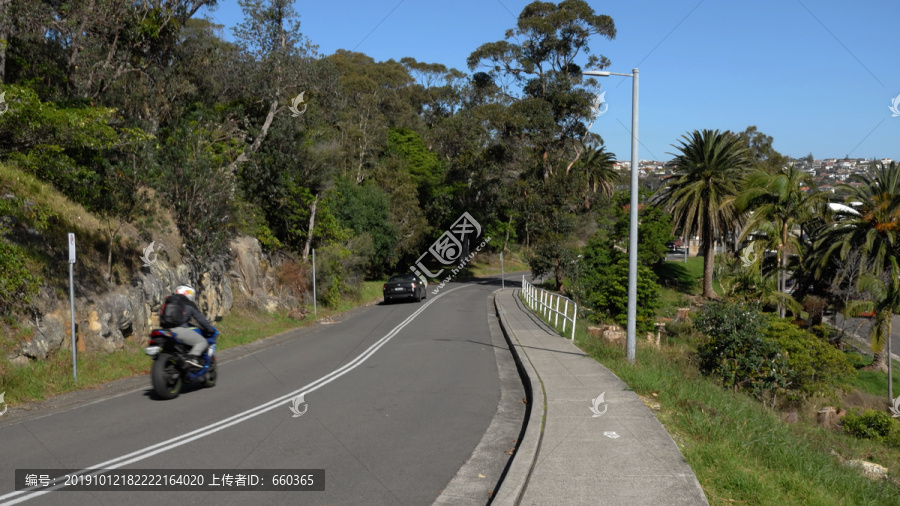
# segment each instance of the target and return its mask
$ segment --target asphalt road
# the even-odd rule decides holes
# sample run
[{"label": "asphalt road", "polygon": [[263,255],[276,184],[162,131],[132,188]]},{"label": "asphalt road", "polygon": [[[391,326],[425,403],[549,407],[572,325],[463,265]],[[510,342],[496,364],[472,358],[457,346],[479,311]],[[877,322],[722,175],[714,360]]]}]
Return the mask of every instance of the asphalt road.
[{"label": "asphalt road", "polygon": [[[486,299],[495,286],[451,283],[436,296],[430,290],[425,302],[371,306],[352,318],[280,340],[279,344],[221,364],[217,387],[187,391],[172,401],[157,401],[149,392],[149,376],[145,386],[46,414],[34,413],[14,423],[0,424],[0,503],[57,504],[431,504],[470,456],[497,412],[500,390],[497,363],[489,329]],[[87,467],[178,470],[197,469],[325,469],[325,491],[319,492],[175,492],[57,491],[41,494],[14,492],[14,469],[83,469]],[[293,416],[291,399],[303,392],[307,410],[303,416]],[[497,460],[493,469],[501,471],[506,462]]]}]

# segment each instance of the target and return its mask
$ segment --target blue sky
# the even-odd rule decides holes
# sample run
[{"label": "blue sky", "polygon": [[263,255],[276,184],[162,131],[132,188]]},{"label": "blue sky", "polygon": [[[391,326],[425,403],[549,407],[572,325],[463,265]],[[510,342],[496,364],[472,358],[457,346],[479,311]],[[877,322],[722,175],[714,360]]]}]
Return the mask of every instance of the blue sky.
[{"label": "blue sky", "polygon": [[[682,135],[695,129],[743,130],[752,125],[773,138],[776,151],[799,158],[811,152],[817,158],[900,158],[900,116],[893,118],[889,107],[900,94],[897,30],[900,26],[895,2],[867,0],[851,3],[830,0],[676,0],[603,2],[588,0],[595,12],[613,17],[618,33],[614,40],[596,37],[590,48],[611,60],[610,72],[628,73],[639,67],[639,158],[668,160]],[[482,43],[501,40],[506,30],[514,27],[516,17],[531,0],[318,0],[296,0],[294,7],[301,17],[301,30],[325,56],[339,49],[356,50],[381,61],[411,56],[419,61],[442,64],[467,72],[466,57]],[[592,130],[602,136],[608,147],[621,161],[630,159],[631,79],[626,77],[601,78],[609,110],[597,119]],[[206,15],[229,29],[243,20],[237,0],[220,0],[220,7]]]}]

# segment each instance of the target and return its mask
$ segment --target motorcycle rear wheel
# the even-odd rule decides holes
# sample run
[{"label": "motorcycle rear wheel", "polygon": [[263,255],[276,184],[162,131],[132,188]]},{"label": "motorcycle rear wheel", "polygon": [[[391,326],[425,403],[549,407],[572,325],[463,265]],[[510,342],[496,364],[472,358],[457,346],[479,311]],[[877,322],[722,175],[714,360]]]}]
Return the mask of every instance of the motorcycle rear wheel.
[{"label": "motorcycle rear wheel", "polygon": [[165,353],[160,353],[153,365],[151,373],[152,383],[155,392],[160,398],[168,400],[177,397],[180,393],[183,383],[180,371],[177,366],[177,359],[172,355]]},{"label": "motorcycle rear wheel", "polygon": [[216,385],[217,375],[217,368],[216,357],[214,356],[211,361],[209,368],[206,373],[206,376],[203,385],[208,388],[214,387]]}]

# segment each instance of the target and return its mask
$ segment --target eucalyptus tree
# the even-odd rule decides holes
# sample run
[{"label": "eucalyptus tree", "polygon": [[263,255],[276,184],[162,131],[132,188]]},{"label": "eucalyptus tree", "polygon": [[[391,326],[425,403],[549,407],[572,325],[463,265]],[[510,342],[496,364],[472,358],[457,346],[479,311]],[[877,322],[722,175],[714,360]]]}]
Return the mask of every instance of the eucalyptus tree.
[{"label": "eucalyptus tree", "polygon": [[756,170],[761,170],[769,172],[775,171],[780,169],[787,163],[787,159],[773,148],[773,137],[760,132],[755,125],[748,127],[743,131],[736,134],[741,138],[748,150],[748,155],[751,161],[751,167]]},{"label": "eucalyptus tree", "polygon": [[[519,192],[515,197],[529,205],[521,207],[521,223],[526,241],[534,246],[530,262],[534,273],[554,272],[560,285],[564,266],[576,256],[576,242],[573,237],[577,212],[583,209],[582,194],[571,170],[582,155],[592,113],[592,102],[599,88],[595,79],[582,78],[583,70],[607,68],[610,60],[591,49],[597,36],[612,40],[617,33],[611,16],[599,14],[584,0],[565,0],[559,3],[535,1],[525,6],[517,18],[515,26],[507,31],[503,40],[482,44],[468,56],[467,65],[475,74],[476,91],[497,89],[483,109],[493,104],[502,105],[502,110],[484,110],[495,120],[490,125],[500,143],[494,152],[509,158],[525,155],[518,166],[510,169],[517,171],[522,184],[508,186]],[[519,151],[510,153],[502,147],[507,141]]]},{"label": "eucalyptus tree", "polygon": [[[745,228],[739,238],[740,243],[750,234],[759,233],[765,234],[769,240],[776,239],[777,290],[784,294],[786,286],[788,255],[802,255],[801,237],[796,231],[807,221],[820,214],[827,201],[826,194],[817,192],[811,176],[804,172],[797,170],[794,164],[770,172],[758,170],[750,174],[743,184],[743,189],[736,202],[738,212],[750,212]],[[784,318],[785,304],[779,303],[779,315]]]},{"label": "eucalyptus tree", "polygon": [[[592,96],[588,89],[580,88],[583,70],[606,68],[609,64],[608,58],[590,51],[591,38],[598,35],[611,40],[617,33],[611,16],[596,14],[591,6],[583,0],[564,0],[558,4],[536,1],[527,5],[517,19],[516,27],[507,31],[505,40],[481,45],[466,60],[471,71],[482,66],[490,79],[503,82],[504,94],[516,101],[518,128],[526,130],[535,153],[535,166],[545,181],[563,166],[570,166],[576,156],[578,144],[587,131],[584,121],[589,119]],[[591,78],[588,82],[589,87],[596,88],[596,83]]]},{"label": "eucalyptus tree", "polygon": [[716,240],[743,223],[743,218],[735,203],[739,190],[739,183],[744,171],[749,165],[747,150],[739,137],[729,132],[721,132],[717,130],[694,131],[689,135],[684,135],[679,146],[674,146],[681,152],[674,157],[673,173],[666,186],[655,195],[653,201],[672,213],[674,230],[681,229],[684,236],[699,235],[704,259],[702,296],[706,298],[718,298],[712,286]]},{"label": "eucalyptus tree", "polygon": [[229,172],[234,173],[239,165],[250,160],[251,155],[258,151],[278,113],[289,108],[288,101],[294,99],[290,106],[298,110],[307,108],[300,96],[306,92],[302,87],[304,73],[311,64],[310,60],[316,55],[316,48],[300,31],[299,16],[293,8],[293,0],[238,0],[244,15],[244,20],[233,30],[237,43],[243,54],[243,60],[237,68],[241,73],[234,83],[241,87],[242,95],[249,98],[251,112],[254,105],[259,106],[259,117],[248,117],[244,120],[250,127],[246,137],[253,140],[244,144],[241,152],[229,165]]}]

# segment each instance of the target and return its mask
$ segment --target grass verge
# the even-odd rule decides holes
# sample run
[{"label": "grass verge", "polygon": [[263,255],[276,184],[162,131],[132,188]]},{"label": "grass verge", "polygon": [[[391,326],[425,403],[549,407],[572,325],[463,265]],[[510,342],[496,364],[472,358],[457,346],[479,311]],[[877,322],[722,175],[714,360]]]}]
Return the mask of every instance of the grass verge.
[{"label": "grass verge", "polygon": [[[470,270],[471,276],[478,277],[496,276],[501,274],[501,262],[497,253],[488,253],[479,255],[473,259]],[[517,253],[509,251],[504,254],[504,259],[502,267],[504,273],[527,271],[531,270],[527,263],[523,261]]]},{"label": "grass verge", "polygon": [[[696,350],[690,341],[672,341],[657,349],[639,341],[637,348],[637,363],[633,366],[627,362],[623,348],[601,342],[586,333],[586,322],[578,322],[575,343],[593,358],[607,367],[631,387],[638,395],[657,399],[659,406],[654,413],[670,433],[697,476],[711,504],[884,504],[900,504],[900,490],[894,477],[900,467],[900,452],[868,440],[862,440],[816,426],[809,416],[801,414],[797,423],[789,424],[783,422],[777,412],[765,408],[756,400],[742,393],[735,394],[700,374],[696,365]],[[883,465],[893,472],[890,482],[873,482],[840,462],[848,459],[863,459]]]},{"label": "grass verge", "polygon": [[[29,402],[39,402],[58,395],[78,390],[95,388],[107,382],[148,373],[152,362],[134,340],[126,340],[124,349],[111,354],[95,353],[81,353],[77,359],[77,384],[73,376],[71,348],[58,350],[45,360],[34,361],[24,366],[16,366],[4,361],[0,363],[0,393],[5,392],[5,402],[12,406]],[[235,307],[230,314],[214,324],[221,333],[218,349],[222,350],[240,346],[284,332],[306,326],[381,298],[383,281],[365,281],[358,299],[344,299],[334,308],[319,307],[315,316],[312,306],[308,307],[309,315],[302,320],[290,319],[283,310],[271,315],[248,308]]]}]

